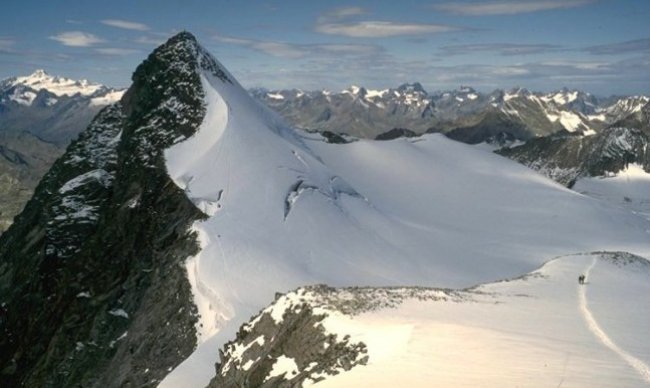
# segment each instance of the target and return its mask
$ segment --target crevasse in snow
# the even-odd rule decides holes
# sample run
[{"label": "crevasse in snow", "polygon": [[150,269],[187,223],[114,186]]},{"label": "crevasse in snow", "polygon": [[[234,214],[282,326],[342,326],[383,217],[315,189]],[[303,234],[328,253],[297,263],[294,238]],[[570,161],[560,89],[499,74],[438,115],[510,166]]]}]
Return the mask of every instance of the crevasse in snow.
[{"label": "crevasse in snow", "polygon": [[516,276],[532,270],[551,257],[579,251],[624,250],[648,256],[648,220],[568,190],[516,163],[436,135],[382,142],[362,140],[343,145],[327,144],[320,136],[291,130],[277,116],[250,98],[237,82],[227,83],[204,70],[201,75],[207,113],[196,135],[171,147],[165,153],[169,175],[209,217],[194,224],[202,249],[187,261],[188,272],[200,317],[198,350],[167,377],[160,386],[205,386],[213,375],[219,347],[233,336],[239,326],[273,299],[275,292],[283,292],[306,284],[325,283],[334,286],[367,285],[415,285],[445,287],[461,287]]}]

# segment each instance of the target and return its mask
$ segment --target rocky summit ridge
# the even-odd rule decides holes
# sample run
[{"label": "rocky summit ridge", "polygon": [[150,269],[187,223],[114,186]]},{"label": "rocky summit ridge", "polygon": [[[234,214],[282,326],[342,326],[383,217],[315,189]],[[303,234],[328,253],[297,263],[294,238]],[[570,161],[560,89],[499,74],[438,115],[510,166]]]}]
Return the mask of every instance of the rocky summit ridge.
[{"label": "rocky summit ridge", "polygon": [[0,386],[152,386],[193,351],[196,342],[194,326],[196,319],[187,279],[180,263],[198,248],[189,224],[204,216],[171,181],[165,170],[163,152],[165,148],[195,132],[205,113],[199,69],[206,70],[230,82],[217,63],[199,45],[191,34],[183,31],[155,50],[134,72],[132,85],[119,102],[103,109],[90,125],[56,162],[37,187],[33,197],[8,231],[0,236]]}]

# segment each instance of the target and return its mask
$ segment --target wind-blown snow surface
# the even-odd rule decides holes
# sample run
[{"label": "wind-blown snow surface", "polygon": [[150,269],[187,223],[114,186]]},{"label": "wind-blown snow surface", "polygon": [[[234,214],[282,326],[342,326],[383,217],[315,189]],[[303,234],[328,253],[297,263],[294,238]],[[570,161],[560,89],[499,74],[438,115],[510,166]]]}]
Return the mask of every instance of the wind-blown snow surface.
[{"label": "wind-blown snow surface", "polygon": [[630,164],[623,170],[615,174],[611,174],[604,177],[591,177],[579,179],[573,187],[574,190],[589,196],[613,203],[617,205],[630,210],[650,220],[650,173],[646,172],[639,164]]},{"label": "wind-blown snow surface", "polygon": [[205,72],[202,77],[207,109],[205,120],[196,135],[171,147],[166,153],[168,174],[210,218],[194,224],[201,241],[201,253],[188,260],[188,272],[201,318],[199,348],[160,385],[178,387],[205,386],[215,372],[218,350],[243,322],[273,299],[273,294],[307,284],[324,283],[334,286],[359,285],[408,285],[459,287],[515,276],[531,271],[550,257],[573,252],[600,250],[624,250],[646,256],[650,255],[650,223],[641,217],[571,191],[516,163],[433,134],[415,140],[359,141],[344,145],[326,144],[320,136],[294,132],[286,127],[276,116],[251,99],[238,83],[225,83]]},{"label": "wind-blown snow surface", "polygon": [[[469,386],[492,387],[537,386],[632,387],[650,384],[650,338],[646,335],[650,312],[650,262],[628,256],[595,253],[562,257],[551,261],[538,270],[520,279],[483,285],[458,296],[466,295],[467,301],[451,299],[436,300],[413,298],[405,300],[398,307],[381,309],[347,317],[335,311],[325,319],[341,335],[350,335],[353,341],[362,341],[368,345],[369,364],[334,376],[327,376],[317,387],[348,387],[369,386],[376,387]],[[578,285],[577,276],[582,273],[587,275],[587,285]]]}]

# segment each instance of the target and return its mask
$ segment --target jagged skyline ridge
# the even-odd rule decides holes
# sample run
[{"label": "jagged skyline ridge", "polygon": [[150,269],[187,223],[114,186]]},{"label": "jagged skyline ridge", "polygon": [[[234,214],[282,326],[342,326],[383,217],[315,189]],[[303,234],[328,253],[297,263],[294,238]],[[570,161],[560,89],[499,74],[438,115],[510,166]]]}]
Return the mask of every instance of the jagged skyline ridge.
[{"label": "jagged skyline ridge", "polygon": [[638,1],[604,2],[585,0],[531,2],[507,1],[450,3],[442,1],[408,1],[399,3],[301,2],[264,3],[246,7],[221,2],[206,4],[191,1],[180,4],[169,1],[155,2],[155,16],[150,12],[153,3],[134,4],[116,0],[108,4],[77,4],[73,7],[38,3],[31,1],[10,4],[0,17],[3,27],[0,31],[0,78],[29,73],[38,68],[73,79],[90,79],[116,87],[128,87],[131,70],[145,53],[180,29],[191,30],[223,62],[246,87],[321,89],[339,90],[351,84],[360,84],[372,89],[381,89],[406,82],[420,81],[427,90],[451,89],[461,84],[469,84],[481,91],[520,85],[533,90],[548,91],[564,87],[584,89],[596,94],[644,94],[650,88],[648,50],[650,43],[645,22],[650,11],[650,4]]}]

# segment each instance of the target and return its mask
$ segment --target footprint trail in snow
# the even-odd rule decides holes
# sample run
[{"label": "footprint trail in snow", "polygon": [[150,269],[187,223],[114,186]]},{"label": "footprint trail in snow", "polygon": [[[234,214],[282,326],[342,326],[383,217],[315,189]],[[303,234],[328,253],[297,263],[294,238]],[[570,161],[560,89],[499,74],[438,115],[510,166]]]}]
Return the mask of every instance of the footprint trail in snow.
[{"label": "footprint trail in snow", "polygon": [[[578,288],[579,298],[579,307],[588,328],[594,335],[604,345],[617,354],[626,362],[639,373],[640,376],[648,383],[650,383],[650,367],[641,360],[633,356],[617,345],[601,328],[589,309],[586,294],[587,287],[581,284]],[[597,263],[598,259],[594,258],[591,264],[585,272],[586,279],[589,279],[591,270],[594,268]]]}]

